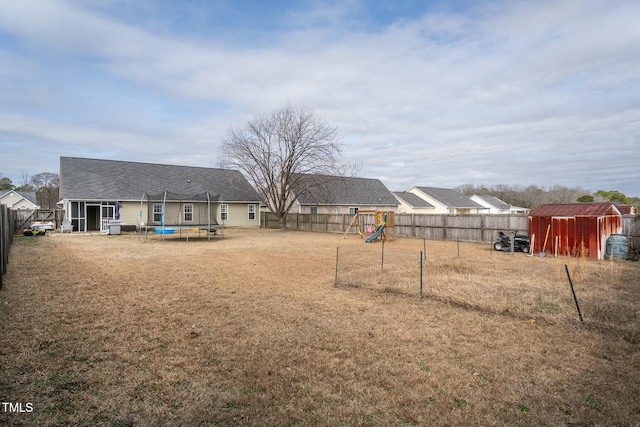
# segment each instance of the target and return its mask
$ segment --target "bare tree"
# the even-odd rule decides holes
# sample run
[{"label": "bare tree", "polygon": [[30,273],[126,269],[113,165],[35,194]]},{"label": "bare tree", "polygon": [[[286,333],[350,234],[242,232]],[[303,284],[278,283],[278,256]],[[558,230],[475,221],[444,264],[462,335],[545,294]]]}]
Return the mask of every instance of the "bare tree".
[{"label": "bare tree", "polygon": [[34,192],[36,191],[36,187],[31,183],[31,179],[29,175],[25,172],[24,171],[21,175],[21,182],[20,186],[16,187],[17,192],[18,191],[29,192]]},{"label": "bare tree", "polygon": [[44,172],[33,176],[31,179],[31,183],[36,189],[36,197],[39,205],[43,208],[47,208],[51,209],[55,208],[58,200],[59,192],[59,177],[56,173]]},{"label": "bare tree", "polygon": [[345,172],[341,165],[342,146],[337,137],[337,128],[320,119],[311,111],[304,107],[299,108],[287,104],[267,115],[257,116],[249,120],[243,129],[230,128],[220,148],[220,164],[224,167],[239,168],[261,195],[269,210],[277,216],[281,230],[286,228],[286,215],[295,201],[295,191],[300,188],[303,180],[310,174],[333,175],[341,175]]}]

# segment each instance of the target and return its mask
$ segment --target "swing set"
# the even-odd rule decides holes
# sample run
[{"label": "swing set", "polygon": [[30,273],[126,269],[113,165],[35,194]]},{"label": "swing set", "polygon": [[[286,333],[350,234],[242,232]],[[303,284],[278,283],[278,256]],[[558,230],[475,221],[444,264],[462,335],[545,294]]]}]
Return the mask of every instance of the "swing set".
[{"label": "swing set", "polygon": [[[395,213],[391,211],[365,210],[358,210],[353,217],[343,236],[344,239],[354,226],[361,238],[366,238],[366,242],[370,243],[379,237],[380,239],[385,240],[389,237],[389,240],[393,240],[395,236]],[[391,231],[388,237],[387,230]]]}]

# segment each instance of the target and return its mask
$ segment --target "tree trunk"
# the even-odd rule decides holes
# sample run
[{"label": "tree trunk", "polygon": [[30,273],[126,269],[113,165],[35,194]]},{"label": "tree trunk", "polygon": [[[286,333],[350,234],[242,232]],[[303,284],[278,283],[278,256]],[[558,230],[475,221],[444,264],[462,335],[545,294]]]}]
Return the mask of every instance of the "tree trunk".
[{"label": "tree trunk", "polygon": [[282,214],[278,217],[279,223],[279,229],[282,230],[286,230],[286,214]]}]

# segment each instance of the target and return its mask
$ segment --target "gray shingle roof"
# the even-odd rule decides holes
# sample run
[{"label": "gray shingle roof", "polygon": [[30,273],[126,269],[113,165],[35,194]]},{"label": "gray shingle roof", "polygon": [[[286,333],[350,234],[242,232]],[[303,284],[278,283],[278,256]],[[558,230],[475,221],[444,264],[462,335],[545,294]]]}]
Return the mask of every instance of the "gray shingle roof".
[{"label": "gray shingle roof", "polygon": [[412,193],[406,192],[393,192],[394,195],[408,205],[414,208],[433,208],[434,206],[425,200]]},{"label": "gray shingle roof", "polygon": [[470,199],[470,198],[452,189],[429,187],[415,187],[419,190],[437,200],[441,203],[450,208],[484,208],[484,207]]},{"label": "gray shingle roof", "polygon": [[260,197],[242,174],[235,170],[158,164],[122,161],[68,157],[60,157],[60,174],[61,198],[69,200],[140,200],[144,194],[160,194],[165,191],[185,195],[194,195],[209,192],[211,196],[218,196],[221,201],[259,201]]},{"label": "gray shingle roof", "polygon": [[301,178],[299,187],[294,191],[299,203],[309,205],[345,205],[398,206],[398,201],[379,179],[315,175],[296,175]]},{"label": "gray shingle roof", "polygon": [[502,210],[507,210],[511,208],[511,205],[501,200],[496,197],[484,194],[485,195],[478,195],[476,196],[482,199],[487,203],[496,208]]}]

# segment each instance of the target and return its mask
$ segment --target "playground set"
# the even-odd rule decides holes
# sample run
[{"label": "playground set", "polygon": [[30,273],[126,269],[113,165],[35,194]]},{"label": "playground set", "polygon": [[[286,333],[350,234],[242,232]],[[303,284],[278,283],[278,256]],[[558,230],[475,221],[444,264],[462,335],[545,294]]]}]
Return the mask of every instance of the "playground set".
[{"label": "playground set", "polygon": [[395,236],[395,213],[391,211],[363,210],[358,210],[344,234],[343,239],[354,226],[361,238],[365,238],[365,243],[371,243],[379,239],[384,240],[388,239],[392,241]]}]

